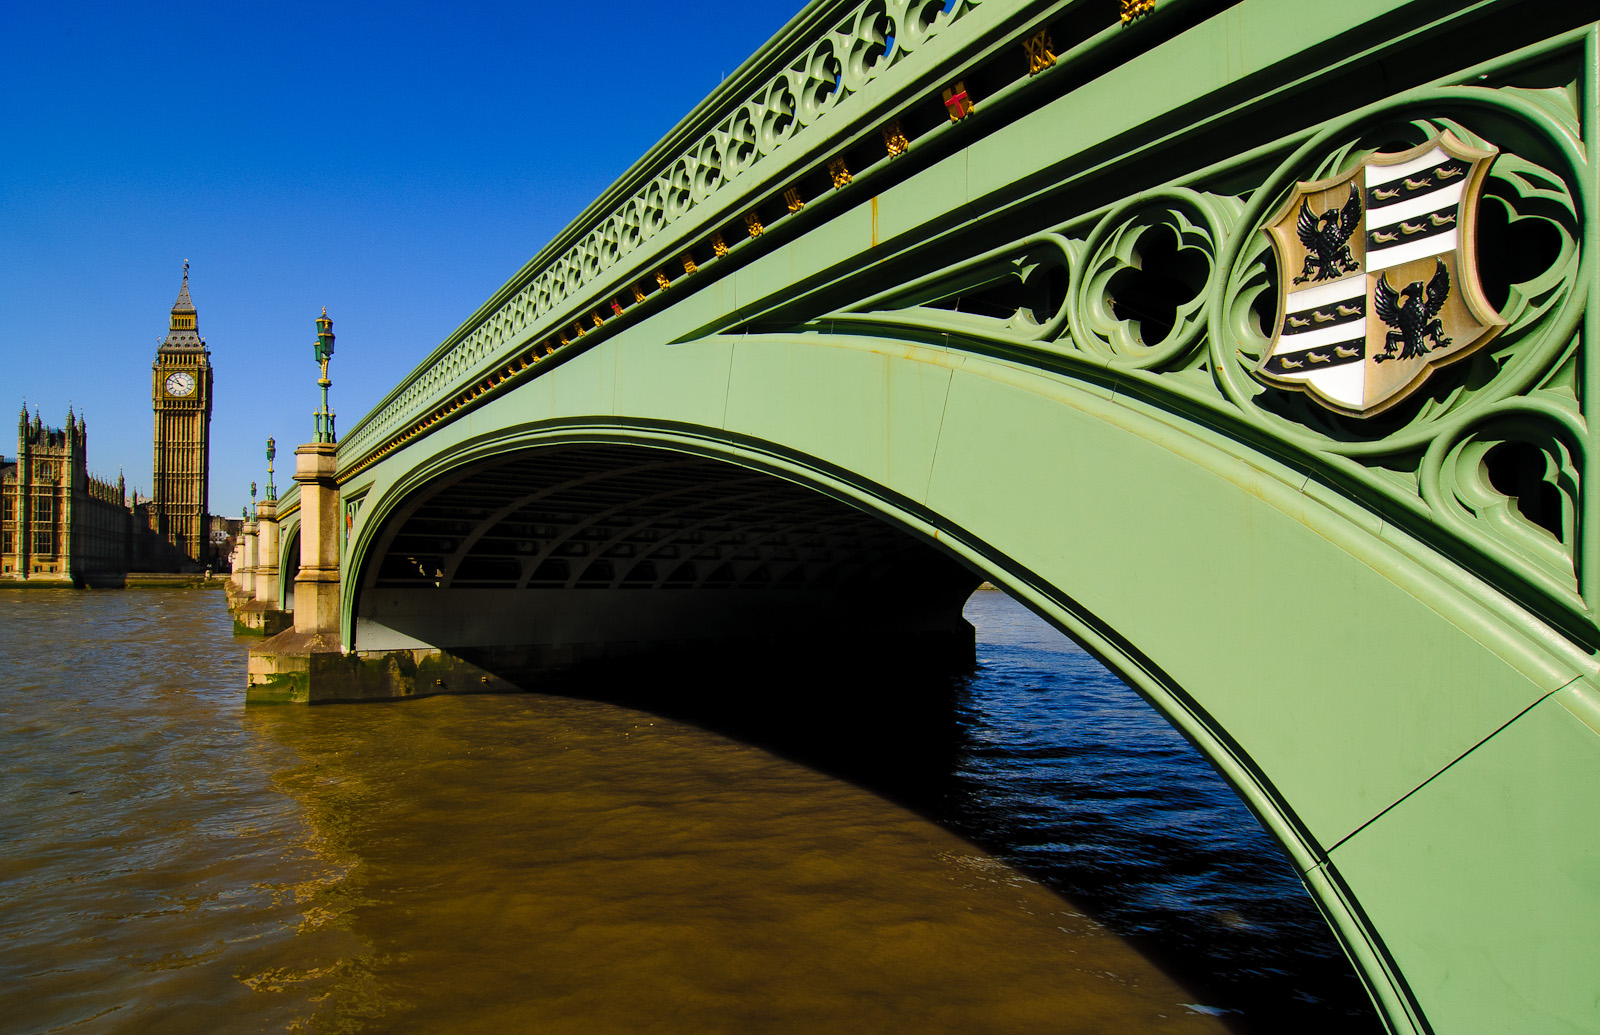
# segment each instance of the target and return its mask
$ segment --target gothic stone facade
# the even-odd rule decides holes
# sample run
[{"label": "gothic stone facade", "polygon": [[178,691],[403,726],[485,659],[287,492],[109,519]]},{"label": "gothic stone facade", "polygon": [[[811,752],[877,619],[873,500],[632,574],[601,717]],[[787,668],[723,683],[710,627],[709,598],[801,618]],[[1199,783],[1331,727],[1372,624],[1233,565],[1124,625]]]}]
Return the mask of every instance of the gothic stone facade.
[{"label": "gothic stone facade", "polygon": [[86,463],[86,424],[69,412],[64,430],[45,427],[37,413],[30,420],[25,409],[18,423],[18,454],[11,462],[0,457],[0,580],[35,579],[60,581],[83,585],[121,585],[129,568],[133,545],[133,525],[122,476],[114,483],[90,476]]}]

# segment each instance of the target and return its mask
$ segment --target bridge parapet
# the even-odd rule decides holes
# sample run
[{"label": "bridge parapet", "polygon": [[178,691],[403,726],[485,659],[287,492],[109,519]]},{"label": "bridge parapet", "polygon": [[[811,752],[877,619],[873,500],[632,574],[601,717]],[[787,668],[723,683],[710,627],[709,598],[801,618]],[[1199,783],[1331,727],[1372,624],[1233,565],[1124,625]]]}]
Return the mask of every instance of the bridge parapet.
[{"label": "bridge parapet", "polygon": [[[341,481],[465,413],[805,234],[825,261],[790,264],[791,276],[721,306],[695,333],[869,334],[1005,355],[1138,397],[1249,449],[1264,449],[1308,474],[1307,491],[1342,498],[1410,543],[1420,563],[1464,565],[1586,648],[1600,647],[1600,508],[1580,506],[1594,451],[1585,407],[1599,363],[1581,359],[1593,274],[1595,130],[1580,110],[1592,30],[1563,31],[1576,17],[1529,16],[1514,30],[1469,35],[1454,5],[1420,6],[1315,24],[1254,4],[1227,11],[1179,1],[1125,33],[1111,16],[1069,24],[1084,4],[1059,4],[1026,11],[1010,0],[956,4],[921,23],[929,5],[812,4],[529,264],[361,423],[340,448]],[[1258,378],[1278,317],[1278,274],[1267,232],[1297,184],[1346,175],[1370,156],[1421,145],[1443,133],[1496,153],[1472,213],[1488,300],[1504,322],[1493,342],[1392,409],[1365,418],[1342,414]],[[915,122],[959,77],[984,86],[976,119],[959,101],[942,123]],[[871,241],[835,246],[836,222],[871,198]],[[1234,33],[1254,39],[1251,58],[1225,70],[1201,67]],[[793,213],[781,201],[786,184],[828,175],[835,155],[847,182],[806,186]],[[1014,79],[986,83],[976,71],[1006,49]],[[1474,5],[1481,24],[1502,24],[1507,4]],[[1255,96],[1240,105],[1228,80],[1251,76]],[[1163,61],[1173,75],[1154,87],[1147,77]],[[910,143],[884,134],[892,115]],[[1365,74],[1381,57],[1387,79]],[[835,60],[838,84],[821,92]]]},{"label": "bridge parapet", "polygon": [[[1122,19],[1111,6],[1071,1],[1040,5],[1011,0],[816,0],[794,18],[485,303],[346,435],[341,452],[342,473],[365,466],[505,381],[641,305],[648,308],[681,279],[739,252],[776,223],[814,202],[971,111],[950,71],[1002,56],[1004,91],[1055,65],[1058,46],[1064,59],[1106,51],[1120,26],[1152,5],[1126,2]],[[1202,5],[1174,0],[1181,18]],[[1186,24],[1173,18],[1164,32]]]}]

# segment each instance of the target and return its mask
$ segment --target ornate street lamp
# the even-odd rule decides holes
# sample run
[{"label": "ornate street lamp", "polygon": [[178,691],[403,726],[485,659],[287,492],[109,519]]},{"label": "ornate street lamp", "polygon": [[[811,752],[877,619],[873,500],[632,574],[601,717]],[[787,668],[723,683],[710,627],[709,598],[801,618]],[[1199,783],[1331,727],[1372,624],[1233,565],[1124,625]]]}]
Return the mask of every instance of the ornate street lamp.
[{"label": "ornate street lamp", "polygon": [[318,384],[321,389],[322,408],[314,414],[316,425],[315,441],[319,443],[332,443],[336,441],[334,426],[335,415],[328,410],[328,389],[332,383],[328,377],[328,365],[334,353],[335,336],[332,331],[332,320],[327,316],[325,306],[321,316],[316,320],[317,338],[314,344],[315,357],[320,366],[321,374]]},{"label": "ornate street lamp", "polygon": [[276,492],[273,480],[275,452],[275,438],[269,437],[266,444],[267,467],[267,480],[265,492],[265,498],[269,501],[276,501]]}]

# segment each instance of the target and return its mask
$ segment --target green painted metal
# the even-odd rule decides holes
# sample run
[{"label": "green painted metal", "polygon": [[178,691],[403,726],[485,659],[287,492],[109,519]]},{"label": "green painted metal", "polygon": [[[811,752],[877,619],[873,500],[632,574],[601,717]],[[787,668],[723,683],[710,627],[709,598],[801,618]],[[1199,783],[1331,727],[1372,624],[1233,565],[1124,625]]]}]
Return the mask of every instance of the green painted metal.
[{"label": "green painted metal", "polygon": [[[355,650],[355,585],[384,523],[407,493],[482,457],[570,442],[631,442],[703,454],[777,474],[882,516],[984,573],[1093,650],[1198,744],[1284,844],[1395,1032],[1600,1032],[1600,807],[1585,789],[1600,779],[1600,507],[1593,506],[1591,400],[1600,396],[1595,256],[1600,255],[1599,30],[1572,7],[1548,2],[1167,3],[1125,28],[1103,4],[961,0],[923,28],[917,4],[813,3],[494,296],[348,435],[340,450],[342,491],[351,502],[341,637]],[[1499,149],[1483,203],[1501,234],[1486,246],[1520,258],[1499,273],[1508,328],[1487,350],[1432,380],[1416,402],[1362,423],[1250,378],[1275,314],[1274,262],[1262,227],[1298,182],[1327,176],[1444,130]],[[1168,330],[1124,305],[1149,286],[1161,256],[1179,289]],[[978,109],[960,122],[940,122],[939,88],[964,76]],[[1028,76],[1022,40],[1046,28],[1060,60]],[[893,117],[909,132],[906,152],[861,163]],[[812,189],[836,156],[853,160],[851,182]],[[766,232],[733,239],[743,212],[758,213]],[[781,194],[798,183],[812,192],[791,213]],[[871,63],[886,24],[898,45]]]}]

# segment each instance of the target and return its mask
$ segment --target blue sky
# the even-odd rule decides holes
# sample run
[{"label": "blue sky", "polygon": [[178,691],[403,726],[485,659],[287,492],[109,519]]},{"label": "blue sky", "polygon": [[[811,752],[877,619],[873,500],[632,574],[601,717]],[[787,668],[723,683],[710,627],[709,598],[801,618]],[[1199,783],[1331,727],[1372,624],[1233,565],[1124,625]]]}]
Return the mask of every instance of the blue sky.
[{"label": "blue sky", "polygon": [[[58,427],[70,404],[88,418],[90,470],[149,492],[151,461],[150,367],[188,258],[191,290],[215,371],[210,493],[213,512],[236,515],[264,476],[266,436],[287,447],[309,439],[316,400],[313,321],[325,304],[338,336],[331,395],[341,429],[347,429],[495,290],[799,9],[800,0],[661,3],[317,5],[247,2],[217,4],[2,4],[0,16],[0,410],[8,430],[24,399]],[[15,454],[13,432],[0,429],[0,454]]]}]

